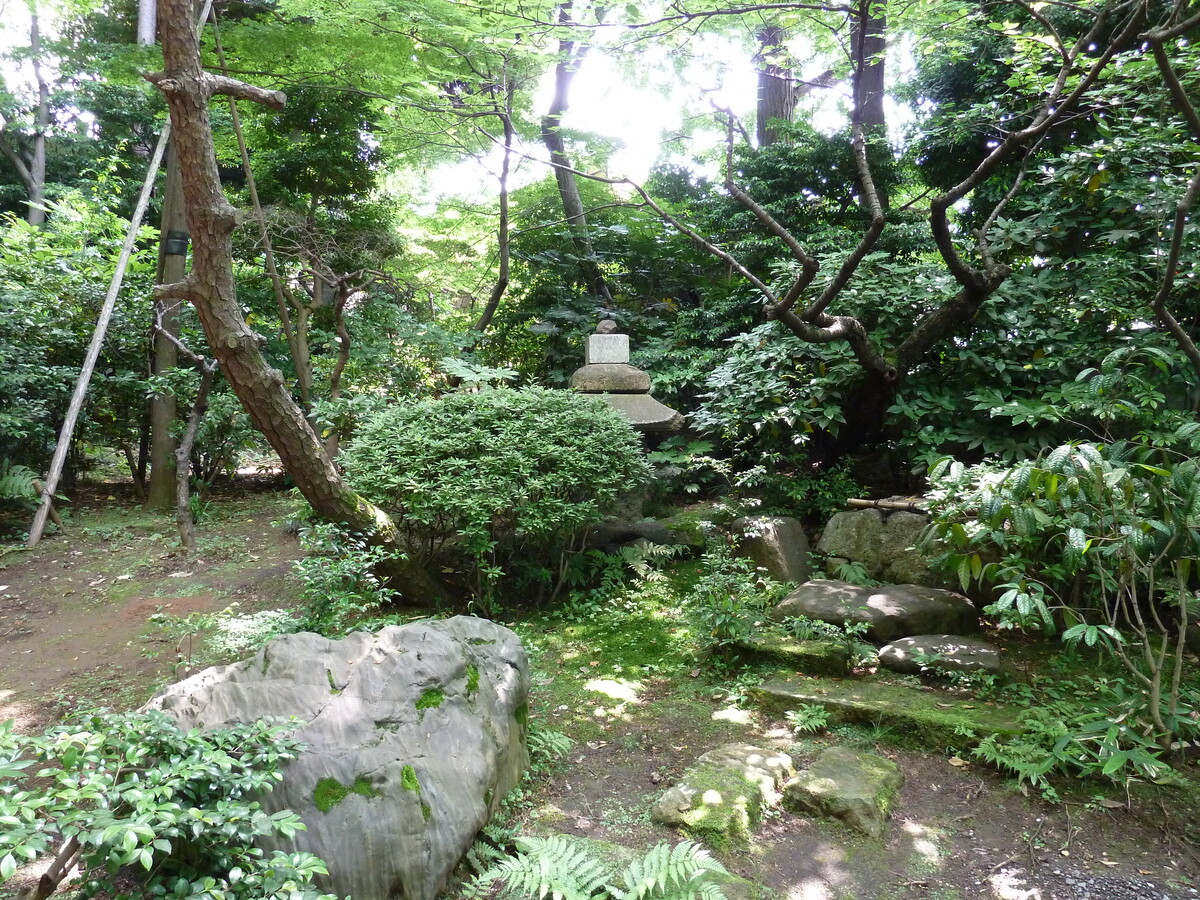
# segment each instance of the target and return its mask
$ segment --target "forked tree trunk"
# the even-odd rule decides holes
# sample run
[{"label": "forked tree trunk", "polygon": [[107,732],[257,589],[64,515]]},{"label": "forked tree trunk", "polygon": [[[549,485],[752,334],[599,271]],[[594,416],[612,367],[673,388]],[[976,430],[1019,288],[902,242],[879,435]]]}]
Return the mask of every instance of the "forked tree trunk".
[{"label": "forked tree trunk", "polygon": [[162,0],[159,9],[159,24],[166,71],[145,76],[162,90],[169,106],[183,182],[183,191],[193,250],[191,274],[180,283],[161,286],[159,295],[186,298],[195,308],[215,359],[257,428],[262,432],[305,498],[319,515],[372,535],[381,544],[396,545],[396,529],[389,516],[351,490],[327,456],[318,437],[285,386],[283,374],[268,365],[259,348],[260,337],[246,324],[236,295],[232,263],[231,235],[236,223],[235,212],[222,191],[213,147],[208,105],[211,96],[224,94],[258,102],[279,110],[286,100],[285,95],[205,72],[201,67],[191,0]]}]

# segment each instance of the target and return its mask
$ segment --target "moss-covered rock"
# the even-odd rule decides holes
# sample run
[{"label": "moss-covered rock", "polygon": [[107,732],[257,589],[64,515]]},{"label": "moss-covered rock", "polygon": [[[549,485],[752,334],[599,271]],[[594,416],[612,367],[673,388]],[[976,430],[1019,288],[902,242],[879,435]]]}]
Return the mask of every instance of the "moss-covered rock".
[{"label": "moss-covered rock", "polygon": [[679,828],[716,850],[748,844],[750,835],[761,819],[764,807],[778,804],[783,781],[792,771],[792,762],[788,755],[744,744],[731,744],[702,755],[684,774],[680,782],[665,792],[652,809],[650,818],[655,822]]},{"label": "moss-covered rock", "polygon": [[831,723],[864,723],[895,727],[907,742],[914,746],[938,749],[973,746],[989,734],[1012,735],[1022,732],[1017,711],[934,691],[865,681],[780,676],[752,689],[752,695],[763,709],[779,714],[815,703],[829,711]]},{"label": "moss-covered rock", "polygon": [[843,644],[824,641],[802,641],[778,635],[755,635],[740,639],[733,645],[736,654],[749,661],[769,661],[778,663],[799,674],[841,677],[848,675],[850,671],[849,649]]},{"label": "moss-covered rock", "polygon": [[833,747],[824,751],[813,766],[787,782],[784,788],[784,805],[797,811],[836,818],[853,828],[874,837],[881,836],[884,822],[892,808],[895,797],[903,782],[903,775],[895,763],[880,756],[839,747]]}]

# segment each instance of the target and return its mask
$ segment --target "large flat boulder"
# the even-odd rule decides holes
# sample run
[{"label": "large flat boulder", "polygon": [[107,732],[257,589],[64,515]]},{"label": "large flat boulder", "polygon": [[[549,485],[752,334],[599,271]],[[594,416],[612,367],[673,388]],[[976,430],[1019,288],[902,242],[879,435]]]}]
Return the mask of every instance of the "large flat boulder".
[{"label": "large flat boulder", "polygon": [[718,850],[747,844],[751,832],[761,819],[764,808],[778,804],[783,783],[792,772],[791,758],[785,754],[745,744],[729,744],[702,755],[685,772],[680,781],[665,792],[651,809],[651,819],[657,823],[680,828],[693,837]]},{"label": "large flat boulder", "polygon": [[165,690],[148,704],[172,716],[183,728],[211,728],[268,717],[300,719],[296,736],[310,748],[285,768],[281,785],[261,799],[268,812],[290,807],[309,827],[292,841],[264,841],[265,849],[308,850],[328,862],[331,875],[318,881],[322,889],[358,900],[432,900],[504,796],[517,784],[528,762],[525,740],[529,675],[525,650],[512,631],[485,620],[458,616],[448,620],[384,628],[376,634],[356,633],[337,641],[306,632],[277,638],[245,662],[206,670]]},{"label": "large flat boulder", "polygon": [[1009,736],[1021,733],[1020,712],[991,703],[983,703],[934,690],[848,679],[827,679],[799,676],[779,676],[749,690],[758,706],[781,717],[788,711],[818,704],[828,712],[831,724],[853,723],[891,729],[896,737],[915,747],[938,749],[972,747],[989,735]]},{"label": "large flat boulder", "polygon": [[811,814],[837,818],[850,827],[874,837],[881,836],[884,824],[903,781],[903,776],[898,766],[884,757],[840,747],[831,747],[823,752],[813,766],[788,781],[784,789],[784,805],[792,809]]},{"label": "large flat boulder", "polygon": [[786,596],[771,614],[778,622],[801,616],[838,625],[864,623],[867,627],[867,638],[878,643],[887,643],[903,637],[925,634],[969,634],[979,629],[978,613],[969,598],[951,591],[909,584],[865,587],[831,579],[815,579],[800,586]]}]

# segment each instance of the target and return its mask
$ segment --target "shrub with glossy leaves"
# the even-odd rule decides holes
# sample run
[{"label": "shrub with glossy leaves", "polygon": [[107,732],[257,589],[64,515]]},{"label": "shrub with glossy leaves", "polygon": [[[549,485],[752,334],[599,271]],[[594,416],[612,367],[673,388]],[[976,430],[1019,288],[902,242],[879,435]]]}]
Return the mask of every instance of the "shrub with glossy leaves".
[{"label": "shrub with glossy leaves", "polygon": [[422,562],[458,560],[478,600],[489,602],[499,576],[518,570],[544,587],[556,578],[570,538],[585,526],[600,521],[615,498],[645,481],[647,468],[637,435],[623,417],[601,401],[565,391],[489,389],[431,400],[405,399],[366,420],[339,458],[355,488],[394,515],[412,556]]},{"label": "shrub with glossy leaves", "polygon": [[85,714],[35,737],[14,733],[11,722],[0,724],[0,885],[15,874],[19,865],[50,854],[57,857],[50,870],[64,876],[77,861],[82,871],[84,895],[130,896],[115,886],[113,878],[124,867],[139,880],[139,895],[181,900],[263,900],[327,900],[312,885],[313,876],[327,873],[323,862],[312,854],[276,852],[269,857],[253,845],[255,837],[275,834],[288,838],[305,827],[290,809],[268,815],[252,797],[277,783],[279,762],[296,757],[300,745],[281,734],[285,727],[262,722],[206,731],[181,732],[162,712],[115,714]]}]

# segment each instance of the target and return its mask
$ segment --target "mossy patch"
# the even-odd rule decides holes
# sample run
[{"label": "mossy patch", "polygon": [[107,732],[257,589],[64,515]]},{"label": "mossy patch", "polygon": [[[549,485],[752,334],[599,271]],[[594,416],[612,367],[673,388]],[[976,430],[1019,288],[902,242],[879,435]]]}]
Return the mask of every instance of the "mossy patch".
[{"label": "mossy patch", "polygon": [[517,723],[523,730],[528,727],[529,710],[527,704],[521,704],[514,712],[514,716]]},{"label": "mossy patch", "polygon": [[747,847],[753,829],[761,819],[763,807],[761,789],[753,782],[723,767],[698,767],[688,770],[683,779],[688,794],[692,796],[692,806],[680,816],[679,826],[685,833],[716,851]]},{"label": "mossy patch", "polygon": [[315,786],[313,794],[313,803],[321,812],[326,813],[343,801],[349,794],[355,794],[368,798],[381,796],[380,792],[373,788],[370,781],[364,776],[359,775],[351,785],[346,785],[331,777],[322,778]]},{"label": "mossy patch", "polygon": [[439,687],[426,689],[417,701],[416,708],[421,711],[439,708],[443,703],[445,698],[443,689]]},{"label": "mossy patch", "polygon": [[337,687],[332,670],[327,668],[326,671],[327,678],[330,690],[330,693],[336,695],[341,693],[341,690]]},{"label": "mossy patch", "polygon": [[420,785],[415,768],[411,765],[403,765],[401,773],[401,782],[402,786],[405,790],[413,792],[419,795],[421,791]]},{"label": "mossy patch", "polygon": [[468,664],[466,669],[467,677],[466,692],[467,696],[471,696],[477,692],[480,680],[480,673],[478,667],[473,664]]},{"label": "mossy patch", "polygon": [[803,641],[781,636],[761,636],[755,635],[738,640],[734,645],[734,651],[741,657],[750,661],[770,661],[783,664],[797,673],[820,676],[841,677],[848,675],[850,671],[848,648],[843,644],[824,641]]},{"label": "mossy patch", "polygon": [[966,748],[993,734],[1005,736],[1018,734],[1023,730],[1015,710],[942,693],[874,682],[780,676],[750,690],[751,694],[762,707],[778,714],[809,704],[819,704],[829,712],[831,724],[863,723],[895,727],[904,738],[904,743],[919,748],[943,749],[947,747]]}]

